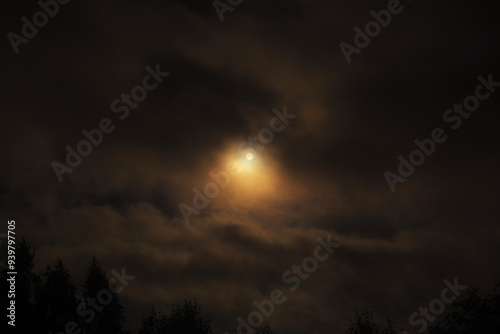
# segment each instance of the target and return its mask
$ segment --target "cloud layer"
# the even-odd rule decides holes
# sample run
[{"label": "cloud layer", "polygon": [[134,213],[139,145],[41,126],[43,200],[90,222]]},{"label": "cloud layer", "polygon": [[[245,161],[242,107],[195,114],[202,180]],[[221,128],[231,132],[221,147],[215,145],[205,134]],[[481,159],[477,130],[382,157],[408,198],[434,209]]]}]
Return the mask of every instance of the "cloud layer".
[{"label": "cloud layer", "polygon": [[[459,276],[459,281],[487,293],[500,276],[495,260],[498,255],[498,157],[499,91],[492,95],[457,131],[450,131],[448,140],[392,194],[383,176],[385,170],[397,171],[399,154],[407,156],[415,147],[412,141],[429,137],[432,129],[446,126],[442,119],[443,112],[474,92],[479,74],[499,79],[496,5],[440,4],[430,1],[404,2],[405,9],[348,65],[338,45],[342,42],[353,43],[354,28],[371,20],[370,11],[388,7],[385,1],[362,2],[244,1],[220,21],[210,2],[181,1],[100,1],[72,2],[61,7],[59,14],[15,55],[7,38],[3,42],[1,118],[3,159],[0,165],[1,217],[17,221],[17,229],[35,246],[39,268],[58,257],[65,259],[76,282],[83,278],[86,263],[94,253],[108,271],[124,267],[136,277],[121,297],[127,309],[127,326],[133,329],[151,304],[168,309],[169,304],[196,297],[218,332],[233,331],[237,318],[254,310],[253,301],[266,299],[276,287],[286,292],[287,299],[268,320],[279,333],[343,333],[354,308],[366,306],[375,310],[378,317],[388,314],[408,331],[408,316],[440,294],[444,280]],[[227,163],[238,158],[237,145],[269,125],[273,108],[283,109],[298,116],[257,154],[254,168],[232,176],[229,184],[187,226],[178,208],[179,203],[192,204],[193,188],[202,189],[211,179],[208,173],[225,170]],[[52,161],[64,162],[67,144],[74,148],[84,137],[80,131],[96,128],[102,118],[110,118],[116,127],[60,184],[51,167]],[[329,235],[342,246],[293,292],[282,282],[281,274],[313,253],[317,238]],[[170,75],[123,121],[111,109],[111,102],[141,83],[147,67],[158,65]],[[20,33],[23,15],[30,17],[39,7],[17,5],[9,15],[4,32]]]}]

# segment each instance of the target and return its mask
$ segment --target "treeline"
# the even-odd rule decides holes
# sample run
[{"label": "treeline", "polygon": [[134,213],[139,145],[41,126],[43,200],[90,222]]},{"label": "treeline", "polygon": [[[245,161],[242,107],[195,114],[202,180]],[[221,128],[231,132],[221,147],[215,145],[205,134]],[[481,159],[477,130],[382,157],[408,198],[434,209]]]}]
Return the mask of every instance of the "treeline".
[{"label": "treeline", "polygon": [[456,300],[447,307],[449,308],[443,317],[438,318],[429,313],[427,309],[423,310],[419,309],[420,314],[424,314],[422,318],[427,320],[425,326],[422,326],[422,321],[413,323],[415,327],[410,327],[410,320],[406,329],[397,330],[388,316],[384,325],[377,324],[374,320],[372,311],[368,310],[357,312],[351,320],[350,326],[346,334],[400,334],[417,333],[440,334],[496,334],[500,333],[500,293],[496,291],[500,286],[500,282],[493,288],[493,293],[485,296],[479,296],[477,289],[470,289],[464,297]]},{"label": "treeline", "polygon": [[123,311],[116,289],[110,284],[106,274],[94,256],[88,265],[86,276],[81,287],[81,293],[77,293],[77,288],[72,284],[70,275],[62,260],[58,259],[53,263],[48,265],[39,273],[33,273],[35,255],[28,243],[23,239],[16,245],[15,276],[15,285],[11,288],[7,266],[0,271],[0,284],[2,295],[7,296],[7,292],[14,288],[15,298],[2,298],[4,310],[11,308],[10,304],[11,300],[15,300],[15,323],[11,317],[1,323],[4,328],[3,333],[35,333],[52,334],[66,333],[70,334],[91,333],[125,333],[123,326],[124,322]]},{"label": "treeline", "polygon": [[[186,301],[181,305],[173,305],[169,313],[152,308],[149,313],[143,316],[139,328],[131,332],[124,331],[124,309],[117,294],[124,288],[116,285],[120,282],[126,284],[122,276],[109,279],[96,258],[92,257],[88,265],[84,281],[78,290],[71,282],[71,277],[62,260],[58,259],[53,263],[48,265],[39,273],[33,273],[35,255],[28,243],[23,238],[16,247],[15,314],[15,327],[8,325],[8,318],[2,322],[3,329],[2,333],[81,334],[213,334],[210,321],[202,316],[200,305],[195,301]],[[492,294],[481,297],[475,289],[471,289],[467,295],[449,305],[449,312],[425,329],[426,334],[500,334],[500,294],[496,291],[498,283]],[[361,311],[354,314],[346,334],[400,334],[403,329],[397,330],[388,316],[385,324],[379,325],[373,320],[373,311]],[[8,271],[6,267],[0,270],[0,286],[2,295],[7,297],[10,287]],[[246,334],[277,334],[266,324],[255,332]],[[3,309],[8,311],[10,304],[9,298],[3,298]],[[424,332],[416,328],[410,332]]]},{"label": "treeline", "polygon": [[[143,317],[139,328],[131,332],[124,331],[124,310],[118,294],[126,284],[123,273],[116,272],[116,276],[109,279],[96,258],[92,257],[88,265],[85,278],[79,290],[71,282],[71,277],[61,258],[50,264],[39,273],[33,272],[35,255],[27,241],[23,239],[17,244],[15,265],[16,273],[14,286],[9,282],[8,265],[0,270],[0,290],[3,296],[7,296],[12,289],[15,298],[2,298],[3,310],[9,315],[10,301],[15,299],[15,318],[6,318],[2,321],[3,333],[58,334],[197,334],[213,334],[210,322],[202,316],[200,307],[196,301],[186,301],[181,305],[172,305],[172,310],[168,314],[153,308]],[[255,333],[261,334],[274,334],[267,323]]]}]

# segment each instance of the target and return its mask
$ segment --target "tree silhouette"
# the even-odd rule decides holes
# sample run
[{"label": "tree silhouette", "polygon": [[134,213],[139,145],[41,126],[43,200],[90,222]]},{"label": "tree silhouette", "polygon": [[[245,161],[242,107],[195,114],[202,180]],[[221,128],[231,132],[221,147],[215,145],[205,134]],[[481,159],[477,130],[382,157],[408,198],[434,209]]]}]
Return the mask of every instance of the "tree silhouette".
[{"label": "tree silhouette", "polygon": [[210,327],[210,321],[202,318],[200,305],[195,301],[185,301],[183,305],[181,306],[172,305],[173,309],[168,319],[167,326],[167,332],[174,334],[206,334],[213,333]]},{"label": "tree silhouette", "polygon": [[109,333],[118,334],[123,333],[123,325],[124,321],[123,312],[123,306],[121,305],[117,294],[113,284],[110,289],[110,283],[104,271],[95,257],[92,258],[88,266],[87,274],[83,286],[83,303],[79,305],[79,314],[83,316],[83,326],[86,334],[105,334]]},{"label": "tree silhouette", "polygon": [[472,289],[466,298],[462,300],[453,302],[452,311],[439,321],[438,324],[430,328],[429,332],[432,334],[495,334],[500,332],[500,295],[496,290],[500,283],[495,288],[494,294],[480,297],[476,289]]},{"label": "tree silhouette", "polygon": [[141,325],[138,331],[139,334],[214,334],[210,326],[210,321],[205,319],[201,315],[201,306],[195,301],[185,301],[182,306],[172,305],[172,311],[168,316],[160,311],[157,311],[153,308],[148,316],[143,317]]},{"label": "tree silhouette", "polygon": [[[16,256],[15,271],[17,272],[15,284],[16,329],[22,332],[37,333],[41,330],[38,325],[40,318],[35,311],[34,305],[35,293],[35,286],[36,276],[33,272],[35,255],[31,248],[30,244],[22,237],[16,246]],[[7,296],[9,289],[9,285],[7,281],[8,275],[7,262],[4,267],[0,272],[0,290],[3,296]],[[9,300],[4,297],[4,310],[9,307]],[[9,327],[5,321],[2,325]]]},{"label": "tree silhouette", "polygon": [[347,330],[346,334],[397,334],[394,328],[391,320],[387,317],[387,327],[382,327],[378,326],[373,319],[373,312],[371,311],[365,310],[359,313],[355,310],[355,316],[351,319],[351,323],[348,330]]},{"label": "tree silhouette", "polygon": [[168,319],[166,315],[162,312],[156,310],[153,306],[150,312],[147,316],[143,316],[141,324],[138,330],[138,334],[158,334],[166,332],[166,326]]},{"label": "tree silhouette", "polygon": [[256,334],[276,334],[275,331],[271,330],[269,323],[267,323],[261,327],[257,330]]},{"label": "tree silhouette", "polygon": [[52,264],[47,266],[38,278],[35,304],[36,311],[41,316],[40,323],[41,328],[46,332],[52,332],[56,333],[63,332],[67,323],[73,321],[77,318],[75,312],[77,304],[76,289],[71,283],[70,275],[62,260],[58,259]]}]

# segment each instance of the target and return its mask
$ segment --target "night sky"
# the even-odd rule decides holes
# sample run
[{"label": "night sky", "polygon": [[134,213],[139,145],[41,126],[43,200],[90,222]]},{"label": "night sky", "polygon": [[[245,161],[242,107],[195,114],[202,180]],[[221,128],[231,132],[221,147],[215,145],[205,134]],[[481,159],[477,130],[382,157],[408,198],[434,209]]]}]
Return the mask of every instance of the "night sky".
[{"label": "night sky", "polygon": [[[61,257],[77,286],[83,280],[89,259],[95,254],[107,273],[124,268],[134,278],[119,296],[125,308],[126,328],[133,331],[152,305],[168,310],[171,304],[196,297],[216,333],[235,332],[238,317],[247,318],[256,308],[253,302],[269,299],[272,291],[279,288],[287,299],[266,319],[279,334],[345,333],[355,309],[372,308],[378,320],[388,314],[399,328],[414,332],[407,317],[439,296],[447,279],[489,293],[500,278],[498,189],[499,185],[500,63],[498,3],[414,1],[346,1],[264,0],[219,1],[230,9],[218,14],[212,1],[73,0],[63,5],[36,33],[24,28],[33,37],[23,39],[24,16],[32,23],[34,14],[41,10],[36,1],[11,2],[2,11],[0,130],[1,141],[0,192],[2,221],[15,219],[17,237],[24,236],[36,251],[36,270]],[[389,23],[365,36],[365,25],[389,5],[393,11]],[[311,271],[286,272],[305,263]],[[336,250],[323,246],[330,240]],[[329,255],[323,262],[312,259]]]}]

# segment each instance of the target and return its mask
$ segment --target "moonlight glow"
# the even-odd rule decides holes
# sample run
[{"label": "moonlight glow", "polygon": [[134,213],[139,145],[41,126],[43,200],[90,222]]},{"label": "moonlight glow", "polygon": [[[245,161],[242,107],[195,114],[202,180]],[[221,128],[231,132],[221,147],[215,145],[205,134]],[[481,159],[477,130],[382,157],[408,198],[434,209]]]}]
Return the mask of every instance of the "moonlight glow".
[{"label": "moonlight glow", "polygon": [[246,156],[247,161],[248,160],[252,160],[253,158],[253,154],[251,153],[247,153]]}]

